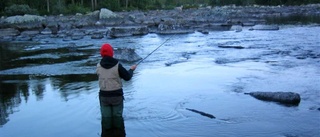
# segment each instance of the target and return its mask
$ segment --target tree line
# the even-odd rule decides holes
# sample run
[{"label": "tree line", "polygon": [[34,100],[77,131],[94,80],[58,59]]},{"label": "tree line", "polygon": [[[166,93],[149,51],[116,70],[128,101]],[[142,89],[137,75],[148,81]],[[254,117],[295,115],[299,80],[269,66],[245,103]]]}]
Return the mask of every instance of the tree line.
[{"label": "tree line", "polygon": [[186,8],[190,8],[197,7],[200,5],[205,6],[220,6],[234,4],[238,6],[245,5],[255,5],[253,4],[262,5],[296,5],[316,3],[320,3],[320,0],[0,0],[0,14],[9,16],[10,15],[26,14],[54,15],[61,14],[65,14],[84,13],[96,10],[104,7],[109,9],[113,11],[134,10],[144,10],[167,9],[172,9],[175,7],[183,5],[185,9]]}]

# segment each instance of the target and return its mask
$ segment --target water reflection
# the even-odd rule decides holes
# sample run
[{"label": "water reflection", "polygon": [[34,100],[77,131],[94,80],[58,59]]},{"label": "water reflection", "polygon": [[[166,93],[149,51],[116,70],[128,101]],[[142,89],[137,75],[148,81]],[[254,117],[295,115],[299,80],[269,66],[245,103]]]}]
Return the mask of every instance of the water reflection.
[{"label": "water reflection", "polygon": [[29,94],[28,90],[29,86],[25,83],[21,82],[9,82],[11,81],[5,82],[7,83],[2,82],[3,77],[0,77],[0,109],[0,126],[5,124],[9,121],[8,117],[10,113],[11,114],[15,112],[15,108],[20,104],[22,100],[21,98],[23,97],[26,102],[28,99]]},{"label": "water reflection", "polygon": [[96,74],[68,74],[70,75],[53,76],[52,79],[53,86],[55,89],[59,89],[61,96],[65,101],[68,101],[71,95],[72,96],[76,96],[83,92],[88,91],[90,90],[91,86],[90,82],[92,82],[96,81],[97,77]]},{"label": "water reflection", "polygon": [[6,124],[9,120],[9,115],[19,111],[18,107],[19,107],[22,102],[23,101],[27,103],[30,95],[34,95],[37,101],[43,100],[45,93],[49,91],[45,88],[49,85],[53,86],[53,90],[56,90],[60,92],[60,96],[66,101],[70,100],[70,96],[77,96],[82,93],[90,90],[93,84],[96,80],[96,75],[92,74],[83,74],[79,75],[69,75],[53,76],[49,77],[45,76],[23,75],[0,75],[0,127]]}]

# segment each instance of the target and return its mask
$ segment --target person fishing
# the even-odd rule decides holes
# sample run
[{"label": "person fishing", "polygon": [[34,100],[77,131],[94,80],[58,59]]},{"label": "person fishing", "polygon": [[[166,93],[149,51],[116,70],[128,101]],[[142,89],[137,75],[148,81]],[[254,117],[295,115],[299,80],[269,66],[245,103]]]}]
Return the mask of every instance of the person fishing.
[{"label": "person fishing", "polygon": [[117,124],[116,119],[122,119],[123,107],[123,101],[124,99],[121,79],[128,81],[132,78],[134,69],[135,70],[138,65],[132,65],[128,71],[121,65],[117,59],[113,58],[113,49],[110,44],[106,43],[101,46],[100,53],[102,58],[97,65],[96,74],[97,72],[99,82],[99,86],[100,90],[99,93],[100,109],[102,117],[102,126],[103,130],[114,128],[124,128],[124,124]]}]

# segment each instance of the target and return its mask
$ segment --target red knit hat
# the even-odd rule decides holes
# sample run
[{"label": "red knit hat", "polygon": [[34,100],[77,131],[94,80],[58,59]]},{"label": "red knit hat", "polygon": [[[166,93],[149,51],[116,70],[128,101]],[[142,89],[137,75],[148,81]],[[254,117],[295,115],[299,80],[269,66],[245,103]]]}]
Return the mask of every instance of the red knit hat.
[{"label": "red knit hat", "polygon": [[107,43],[105,44],[103,44],[100,50],[100,53],[102,57],[107,57],[105,56],[113,57],[113,49],[111,45]]}]

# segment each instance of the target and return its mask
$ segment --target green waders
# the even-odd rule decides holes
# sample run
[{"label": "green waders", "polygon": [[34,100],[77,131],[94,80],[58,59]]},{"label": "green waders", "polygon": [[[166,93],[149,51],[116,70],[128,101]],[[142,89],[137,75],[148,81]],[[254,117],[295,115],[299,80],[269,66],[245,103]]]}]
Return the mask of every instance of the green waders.
[{"label": "green waders", "polygon": [[101,120],[102,132],[101,137],[117,136],[118,137],[125,137],[125,130],[124,121],[122,116],[123,110],[123,97],[103,97],[99,96],[100,104],[100,109],[102,118]]}]

